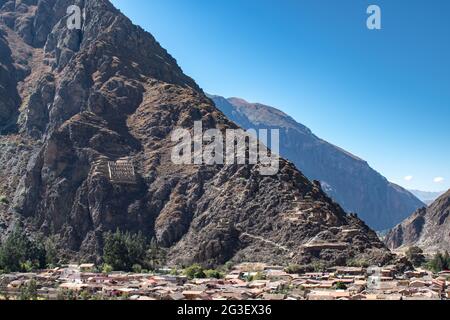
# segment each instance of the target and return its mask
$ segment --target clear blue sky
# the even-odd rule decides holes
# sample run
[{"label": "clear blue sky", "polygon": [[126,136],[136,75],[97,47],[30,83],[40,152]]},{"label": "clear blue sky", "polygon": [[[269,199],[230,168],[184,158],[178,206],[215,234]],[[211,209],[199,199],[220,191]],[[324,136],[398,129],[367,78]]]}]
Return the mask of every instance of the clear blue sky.
[{"label": "clear blue sky", "polygon": [[[153,34],[162,45],[177,59],[180,65],[206,92],[227,97],[236,96],[278,107],[312,130],[319,136],[361,157],[390,180],[406,187],[432,191],[450,189],[450,0],[370,0],[113,0],[112,2],[136,23]],[[382,31],[369,31],[366,27],[366,10],[369,4],[378,4],[382,10]]]}]

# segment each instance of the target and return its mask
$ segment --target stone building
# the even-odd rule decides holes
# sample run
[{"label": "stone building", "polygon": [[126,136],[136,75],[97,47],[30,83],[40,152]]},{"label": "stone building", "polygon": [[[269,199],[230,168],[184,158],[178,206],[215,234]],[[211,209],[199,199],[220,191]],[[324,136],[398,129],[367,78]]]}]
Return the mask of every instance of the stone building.
[{"label": "stone building", "polygon": [[116,161],[112,161],[105,157],[99,157],[94,164],[95,168],[94,171],[94,175],[98,174],[107,177],[112,183],[119,184],[136,184],[136,175],[135,171],[134,166],[130,158],[122,158]]}]

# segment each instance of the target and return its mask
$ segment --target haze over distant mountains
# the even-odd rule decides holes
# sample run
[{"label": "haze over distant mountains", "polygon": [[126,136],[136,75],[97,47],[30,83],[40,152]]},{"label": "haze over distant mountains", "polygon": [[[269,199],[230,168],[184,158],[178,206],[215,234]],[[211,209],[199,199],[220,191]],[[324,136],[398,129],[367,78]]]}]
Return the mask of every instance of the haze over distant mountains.
[{"label": "haze over distant mountains", "polygon": [[442,195],[446,192],[445,191],[439,192],[432,192],[416,190],[408,190],[413,194],[419,199],[426,204],[429,205],[431,204]]},{"label": "haze over distant mountains", "polygon": [[257,103],[251,103],[239,98],[226,99],[219,96],[210,96],[221,111],[230,119],[245,129],[276,128],[280,129],[280,151],[281,155],[294,163],[309,179],[320,181],[324,190],[347,211],[354,212],[374,229],[379,230],[386,230],[391,228],[402,221],[418,208],[426,205],[404,188],[390,182],[384,177],[369,166],[367,162],[350,153],[315,136],[309,129],[281,111],[269,106]]}]

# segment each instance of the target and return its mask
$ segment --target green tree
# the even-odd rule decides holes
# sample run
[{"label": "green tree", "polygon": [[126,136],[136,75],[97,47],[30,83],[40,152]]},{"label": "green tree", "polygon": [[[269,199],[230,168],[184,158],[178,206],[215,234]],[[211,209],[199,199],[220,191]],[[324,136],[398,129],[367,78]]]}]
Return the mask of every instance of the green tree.
[{"label": "green tree", "polygon": [[113,267],[110,265],[105,263],[104,265],[103,263],[102,269],[102,273],[107,274],[111,273],[113,271]]},{"label": "green tree", "polygon": [[204,271],[203,267],[197,264],[195,264],[189,267],[184,270],[184,274],[190,279],[202,279],[206,278],[206,275]]},{"label": "green tree", "polygon": [[57,296],[57,300],[66,301],[71,301],[78,300],[78,295],[75,291],[71,290],[59,289],[58,292]]},{"label": "green tree", "polygon": [[42,243],[30,240],[23,230],[19,227],[16,227],[10,235],[6,239],[0,248],[0,269],[11,272],[28,272],[40,268],[45,268],[46,262],[46,254],[45,249]]},{"label": "green tree", "polygon": [[437,252],[435,256],[433,258],[429,263],[428,265],[431,270],[437,273],[446,270],[450,269],[450,261],[448,252],[447,251],[444,255],[439,252]]},{"label": "green tree", "polygon": [[82,300],[86,301],[91,300],[92,300],[92,295],[87,291],[82,291],[79,295],[79,299]]},{"label": "green tree", "polygon": [[206,278],[213,279],[222,279],[224,278],[224,274],[221,271],[217,270],[212,269],[204,271]]},{"label": "green tree", "polygon": [[410,247],[406,252],[406,256],[409,261],[416,267],[420,267],[421,266],[425,263],[425,257],[421,248],[417,247]]},{"label": "green tree", "polygon": [[142,273],[142,266],[138,264],[136,264],[132,266],[132,269],[134,273]]},{"label": "green tree", "polygon": [[24,272],[29,273],[33,271],[35,269],[34,266],[33,262],[32,262],[28,260],[26,262],[22,263],[21,262],[20,270]]},{"label": "green tree", "polygon": [[166,260],[166,251],[158,245],[156,240],[153,238],[150,242],[149,248],[148,249],[146,253],[146,257],[145,264],[150,270],[156,270],[160,268],[165,264]]},{"label": "green tree", "polygon": [[171,270],[169,274],[173,276],[178,276],[179,274],[179,270],[178,272],[177,268],[175,268]]},{"label": "green tree", "polygon": [[335,289],[338,290],[347,290],[347,287],[345,283],[341,282],[337,282],[335,285]]},{"label": "green tree", "polygon": [[57,245],[56,244],[56,240],[53,238],[49,238],[45,240],[45,241],[46,261],[47,267],[53,268],[54,267],[58,266],[59,262]]},{"label": "green tree", "polygon": [[31,280],[26,283],[26,284],[22,286],[20,290],[20,294],[18,298],[20,300],[37,300],[38,298],[38,294],[37,283],[35,280]]},{"label": "green tree", "polygon": [[445,270],[450,270],[450,255],[448,251],[446,251],[444,255],[443,259],[446,263],[445,268]]},{"label": "green tree", "polygon": [[132,271],[133,265],[138,264],[142,265],[145,259],[146,251],[146,240],[141,233],[136,234],[132,234],[128,232],[124,233],[118,230],[114,233],[109,232],[105,234],[105,239],[103,255],[104,262],[112,267],[115,271]]}]

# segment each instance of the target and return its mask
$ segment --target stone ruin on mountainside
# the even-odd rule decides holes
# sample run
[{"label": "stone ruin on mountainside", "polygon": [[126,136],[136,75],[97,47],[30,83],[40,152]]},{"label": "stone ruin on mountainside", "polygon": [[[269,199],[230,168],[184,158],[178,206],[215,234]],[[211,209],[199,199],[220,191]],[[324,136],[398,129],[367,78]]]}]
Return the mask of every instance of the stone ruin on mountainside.
[{"label": "stone ruin on mountainside", "polygon": [[130,158],[122,158],[116,161],[112,161],[105,157],[101,157],[95,162],[95,166],[94,175],[99,174],[108,178],[112,183],[119,184],[136,184],[136,175],[135,171],[134,166]]}]

